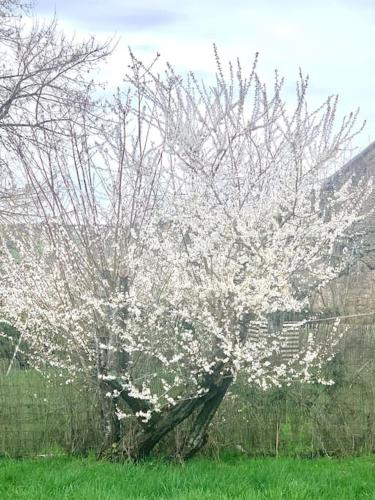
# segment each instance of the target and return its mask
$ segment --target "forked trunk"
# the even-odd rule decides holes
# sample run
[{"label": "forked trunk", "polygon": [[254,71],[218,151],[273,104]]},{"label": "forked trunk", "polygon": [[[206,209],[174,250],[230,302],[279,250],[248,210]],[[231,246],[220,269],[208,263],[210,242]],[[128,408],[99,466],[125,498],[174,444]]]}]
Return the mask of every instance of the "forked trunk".
[{"label": "forked trunk", "polygon": [[114,459],[120,459],[126,456],[136,461],[138,461],[148,457],[154,448],[162,439],[196,411],[198,411],[193,423],[186,436],[180,456],[185,459],[191,457],[195,454],[203,447],[207,440],[207,436],[208,428],[228,389],[233,380],[232,375],[221,376],[221,377],[210,385],[206,393],[199,397],[190,398],[181,401],[175,405],[166,409],[159,415],[141,428],[133,441],[130,452],[125,453],[120,450],[126,449],[121,442],[114,448],[115,452],[110,452],[110,457]]}]

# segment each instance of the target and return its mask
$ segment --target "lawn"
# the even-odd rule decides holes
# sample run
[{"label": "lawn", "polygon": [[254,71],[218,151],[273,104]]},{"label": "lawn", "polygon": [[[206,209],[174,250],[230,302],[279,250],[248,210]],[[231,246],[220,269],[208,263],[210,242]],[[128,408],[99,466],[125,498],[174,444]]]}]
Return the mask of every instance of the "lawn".
[{"label": "lawn", "polygon": [[355,500],[365,498],[375,499],[375,457],[370,457],[340,460],[328,459],[305,460],[284,458],[276,459],[250,459],[234,457],[228,457],[222,460],[196,459],[183,465],[155,462],[150,462],[140,465],[97,462],[93,459],[82,459],[66,457],[19,460],[0,459],[0,499],[72,499],[76,500],[117,499],[190,499],[288,499],[320,499],[346,499]]}]

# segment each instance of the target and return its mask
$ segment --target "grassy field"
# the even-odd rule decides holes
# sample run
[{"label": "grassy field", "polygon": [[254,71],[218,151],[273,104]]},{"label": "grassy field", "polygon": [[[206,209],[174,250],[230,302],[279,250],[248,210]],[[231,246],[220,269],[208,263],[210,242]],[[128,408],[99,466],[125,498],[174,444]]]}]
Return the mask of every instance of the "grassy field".
[{"label": "grassy field", "polygon": [[276,499],[299,500],[326,499],[355,500],[367,498],[375,499],[375,457],[338,460],[325,459],[307,460],[281,458],[277,459],[253,459],[230,457],[220,461],[205,459],[195,459],[185,465],[151,462],[140,465],[97,462],[93,459],[82,459],[66,457],[27,460],[0,459],[0,499],[36,499],[40,500],[47,499],[97,500],[136,499],[150,500],[155,499],[201,499]]}]

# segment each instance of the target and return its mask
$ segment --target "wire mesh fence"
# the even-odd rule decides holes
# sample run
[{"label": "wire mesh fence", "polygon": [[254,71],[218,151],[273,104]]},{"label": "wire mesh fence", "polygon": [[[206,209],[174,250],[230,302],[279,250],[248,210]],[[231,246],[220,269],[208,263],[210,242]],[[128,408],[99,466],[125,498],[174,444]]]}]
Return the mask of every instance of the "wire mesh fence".
[{"label": "wire mesh fence", "polygon": [[[324,378],[334,380],[334,385],[306,384],[296,383],[289,386],[262,391],[238,381],[217,418],[211,440],[214,448],[237,448],[249,454],[316,456],[321,455],[343,455],[369,453],[375,452],[375,324],[359,322],[357,317],[341,322],[341,339],[337,347],[337,354],[324,368]],[[305,323],[300,329],[297,342],[294,328],[289,331],[293,341],[288,344],[287,354],[294,354],[299,346],[312,332],[323,340],[330,334],[332,317],[330,321]]]},{"label": "wire mesh fence", "polygon": [[[345,327],[335,356],[325,368],[326,376],[334,380],[336,384],[329,386],[296,383],[288,387],[274,388],[264,391],[248,385],[240,379],[236,382],[213,422],[206,453],[219,453],[223,451],[236,451],[253,455],[296,455],[301,456],[361,454],[375,452],[375,324],[349,320],[342,323]],[[53,377],[47,379],[34,370],[22,368],[15,364],[9,374],[5,375],[9,363],[4,361],[0,365],[0,454],[13,457],[50,454],[57,450],[72,453],[85,453],[98,450],[102,441],[100,402],[95,390],[66,384]],[[317,332],[324,338],[330,322],[300,326],[297,334],[295,328],[290,329],[293,340],[288,344],[295,350],[298,343],[311,331]],[[168,436],[167,445],[177,447],[180,430]]]},{"label": "wire mesh fence", "polygon": [[98,399],[95,393],[81,392],[76,388],[58,381],[54,378],[47,379],[34,370],[14,368],[9,375],[5,377],[5,363],[3,363],[0,378],[0,454],[12,456],[26,456],[50,453],[58,449],[70,452],[84,452],[96,446],[100,434],[99,430],[100,420],[97,407]]}]

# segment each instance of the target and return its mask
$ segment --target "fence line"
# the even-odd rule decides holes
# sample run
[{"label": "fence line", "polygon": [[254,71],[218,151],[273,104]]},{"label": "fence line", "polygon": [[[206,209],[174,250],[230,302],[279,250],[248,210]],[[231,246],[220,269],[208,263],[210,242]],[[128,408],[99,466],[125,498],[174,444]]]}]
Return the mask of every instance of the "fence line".
[{"label": "fence line", "polygon": [[[240,447],[250,454],[299,454],[304,456],[322,453],[342,455],[375,452],[375,324],[349,324],[352,316],[340,319],[342,326],[350,326],[340,341],[338,354],[326,368],[326,376],[335,380],[335,386],[306,386],[299,384],[285,388],[277,388],[264,392],[253,387],[239,379],[215,419],[207,451],[219,451],[225,449],[235,450]],[[8,376],[2,375],[0,365],[0,455],[21,456],[48,453],[56,447],[63,450],[84,452],[97,449],[101,441],[101,427],[98,394],[86,390],[81,392],[69,385],[59,384],[56,380],[48,381],[34,371],[14,367]],[[326,324],[322,323],[303,325],[299,322],[284,322],[284,331],[287,353],[296,351],[297,345],[311,330],[325,336],[327,332],[329,317]],[[266,325],[258,323],[250,325],[249,335],[266,334]],[[168,442],[171,446],[174,438],[173,434]]]}]

